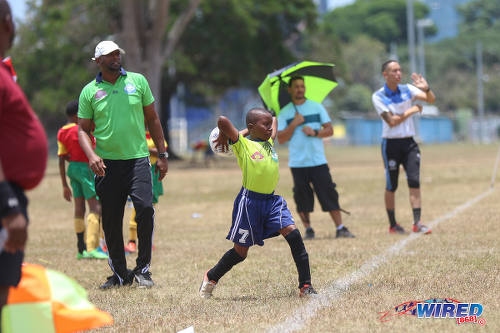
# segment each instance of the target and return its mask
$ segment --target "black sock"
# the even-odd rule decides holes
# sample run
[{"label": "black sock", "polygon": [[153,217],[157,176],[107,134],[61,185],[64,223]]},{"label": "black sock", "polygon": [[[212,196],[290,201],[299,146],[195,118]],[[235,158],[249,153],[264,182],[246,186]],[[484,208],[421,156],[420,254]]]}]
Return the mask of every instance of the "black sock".
[{"label": "black sock", "polygon": [[292,254],[294,260],[297,268],[299,279],[299,288],[303,287],[306,284],[311,284],[311,280],[310,269],[309,263],[308,254],[306,250],[300,233],[298,229],[295,229],[286,236],[285,237],[290,247]]},{"label": "black sock", "polygon": [[240,256],[236,251],[232,248],[224,254],[217,264],[211,269],[207,272],[207,276],[209,280],[217,282],[226,273],[235,265],[243,261],[245,258]]},{"label": "black sock", "polygon": [[414,224],[416,224],[420,221],[421,215],[421,208],[413,208]]},{"label": "black sock", "polygon": [[84,236],[84,232],[79,232],[81,233],[76,233],[77,237],[77,245],[78,251],[79,253],[83,253],[83,250],[84,252],[86,245],[85,247]]},{"label": "black sock", "polygon": [[395,218],[395,212],[396,211],[392,210],[387,209],[387,213],[389,218],[390,226],[391,227],[393,227],[397,224]]}]

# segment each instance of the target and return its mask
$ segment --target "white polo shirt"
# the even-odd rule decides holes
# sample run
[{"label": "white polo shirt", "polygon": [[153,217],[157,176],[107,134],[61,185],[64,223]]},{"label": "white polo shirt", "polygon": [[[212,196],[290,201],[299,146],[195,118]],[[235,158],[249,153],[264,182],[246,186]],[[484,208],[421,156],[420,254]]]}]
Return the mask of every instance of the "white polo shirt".
[{"label": "white polo shirt", "polygon": [[[384,86],[372,94],[372,102],[378,114],[380,115],[384,112],[391,112],[395,115],[401,115],[412,106],[412,104],[416,99],[416,95],[422,92],[421,90],[410,84],[399,85],[396,91],[390,90],[385,83]],[[391,128],[386,122],[386,121],[382,119],[383,127],[382,134],[382,138],[400,138],[413,137],[415,134],[415,128],[413,118],[413,116],[411,116],[398,125]]]}]

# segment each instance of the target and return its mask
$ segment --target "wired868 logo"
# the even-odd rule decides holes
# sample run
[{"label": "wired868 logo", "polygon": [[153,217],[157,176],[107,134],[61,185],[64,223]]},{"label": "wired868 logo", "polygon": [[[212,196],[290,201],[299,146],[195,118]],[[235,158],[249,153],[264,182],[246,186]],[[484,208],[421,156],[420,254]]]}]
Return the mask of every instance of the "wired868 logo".
[{"label": "wired868 logo", "polygon": [[479,317],[483,314],[483,306],[479,303],[463,303],[453,299],[447,298],[434,298],[423,301],[411,301],[403,303],[394,307],[390,310],[385,312],[380,312],[381,316],[379,319],[384,322],[404,315],[408,315],[421,318],[455,319],[457,326],[466,323],[475,323],[481,326],[485,325],[485,320]]}]

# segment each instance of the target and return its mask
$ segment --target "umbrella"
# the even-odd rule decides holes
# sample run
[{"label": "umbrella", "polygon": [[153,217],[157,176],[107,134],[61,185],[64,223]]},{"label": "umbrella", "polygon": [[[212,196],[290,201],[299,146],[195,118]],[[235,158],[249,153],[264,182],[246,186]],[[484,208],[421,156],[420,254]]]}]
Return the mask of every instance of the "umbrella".
[{"label": "umbrella", "polygon": [[321,103],[326,96],[337,86],[337,82],[333,73],[333,64],[307,61],[301,61],[287,66],[283,68],[270,73],[261,84],[258,89],[260,95],[266,107],[274,111],[278,114],[283,107],[291,101],[288,91],[288,83],[291,77],[296,76],[302,76],[306,87],[305,98]]}]

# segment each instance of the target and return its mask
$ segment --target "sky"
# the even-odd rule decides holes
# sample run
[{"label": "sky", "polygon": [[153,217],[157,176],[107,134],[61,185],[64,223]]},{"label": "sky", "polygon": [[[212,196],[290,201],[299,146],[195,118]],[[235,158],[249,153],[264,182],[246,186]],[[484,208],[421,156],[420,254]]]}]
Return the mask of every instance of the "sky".
[{"label": "sky", "polygon": [[26,5],[26,0],[8,0],[10,6],[13,13],[14,18],[20,19],[21,20],[23,19],[25,15]]}]

